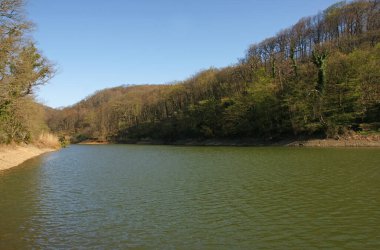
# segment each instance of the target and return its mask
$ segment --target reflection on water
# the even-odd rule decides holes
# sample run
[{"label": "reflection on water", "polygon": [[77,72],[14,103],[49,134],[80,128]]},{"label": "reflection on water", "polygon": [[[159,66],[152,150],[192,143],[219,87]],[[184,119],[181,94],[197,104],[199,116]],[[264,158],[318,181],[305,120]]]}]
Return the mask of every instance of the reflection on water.
[{"label": "reflection on water", "polygon": [[242,148],[230,147],[188,147],[119,145],[85,146],[78,145],[31,160],[21,166],[0,173],[0,249],[15,248],[122,248],[131,247],[154,248],[251,248],[261,249],[306,248],[331,248],[380,249],[380,195],[380,151],[376,149]]}]

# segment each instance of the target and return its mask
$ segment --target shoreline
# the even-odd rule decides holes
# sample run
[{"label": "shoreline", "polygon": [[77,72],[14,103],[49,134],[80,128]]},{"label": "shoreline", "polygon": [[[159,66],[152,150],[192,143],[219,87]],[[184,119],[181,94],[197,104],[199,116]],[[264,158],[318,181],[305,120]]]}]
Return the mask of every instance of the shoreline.
[{"label": "shoreline", "polygon": [[[352,140],[338,139],[340,140],[332,139],[319,139],[297,140],[286,140],[273,141],[269,141],[231,140],[215,140],[193,141],[188,141],[169,143],[171,145],[197,146],[239,146],[266,147],[270,146],[279,147],[317,147],[326,148],[330,147],[341,148],[346,147],[344,148],[352,147],[350,148],[369,147],[380,147],[380,140],[372,141],[374,140]],[[139,142],[136,144],[147,144],[149,143],[143,142]]]},{"label": "shoreline", "polygon": [[[356,135],[354,136],[341,138],[331,139],[301,138],[291,138],[274,141],[268,141],[249,138],[239,139],[214,139],[200,140],[192,139],[180,140],[172,142],[166,142],[162,141],[145,139],[145,140],[131,140],[118,144],[154,145],[192,146],[217,146],[258,147],[274,146],[287,147],[300,147],[341,148],[354,148],[365,147],[380,148],[380,135]],[[47,147],[40,147],[33,145],[0,145],[0,172],[17,166],[30,159],[48,152],[52,152],[57,150],[57,148]],[[112,144],[112,142],[86,141],[77,144],[81,145],[97,145]]]},{"label": "shoreline", "polygon": [[270,146],[297,147],[373,147],[380,147],[380,135],[356,135],[337,138],[334,139],[330,138],[286,138],[278,140],[263,140],[250,138],[230,139],[207,139],[203,140],[191,139],[186,139],[169,142],[148,139],[140,140],[130,140],[122,142],[110,142],[88,141],[77,143],[80,145],[92,145],[115,144],[125,144],[148,145],[163,145],[186,146],[257,146],[261,147]]},{"label": "shoreline", "polygon": [[112,144],[109,142],[101,141],[97,141],[85,140],[87,141],[83,141],[75,144],[82,145],[103,145]]},{"label": "shoreline", "polygon": [[30,159],[48,152],[52,152],[57,150],[57,148],[42,147],[42,148],[32,145],[0,145],[0,171],[3,171],[17,166]]}]

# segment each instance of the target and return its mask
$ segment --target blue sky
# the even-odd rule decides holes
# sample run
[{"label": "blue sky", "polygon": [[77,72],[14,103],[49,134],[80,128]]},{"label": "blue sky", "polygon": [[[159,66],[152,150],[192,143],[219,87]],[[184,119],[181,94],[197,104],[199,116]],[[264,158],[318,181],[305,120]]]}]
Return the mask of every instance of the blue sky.
[{"label": "blue sky", "polygon": [[203,69],[211,67],[223,67],[236,63],[238,58],[243,57],[249,45],[258,42],[275,34],[279,31],[292,25],[302,17],[313,15],[333,4],[337,0],[181,0],[29,0],[26,7],[27,15],[36,25],[33,38],[44,55],[57,65],[57,74],[48,84],[37,91],[38,100],[52,107],[69,106],[100,89],[127,84],[153,84],[166,83],[178,80],[183,80]]}]

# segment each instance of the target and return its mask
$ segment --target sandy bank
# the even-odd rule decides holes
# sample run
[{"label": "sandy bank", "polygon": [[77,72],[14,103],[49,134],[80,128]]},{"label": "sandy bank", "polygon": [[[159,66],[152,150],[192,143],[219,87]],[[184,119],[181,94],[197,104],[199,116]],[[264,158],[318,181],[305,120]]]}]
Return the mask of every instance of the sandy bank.
[{"label": "sandy bank", "polygon": [[14,145],[8,146],[0,145],[0,171],[14,167],[21,164],[22,163],[27,160],[47,152],[49,152],[57,150],[58,149],[52,148],[41,148],[31,145],[24,145],[20,146],[18,145]]}]

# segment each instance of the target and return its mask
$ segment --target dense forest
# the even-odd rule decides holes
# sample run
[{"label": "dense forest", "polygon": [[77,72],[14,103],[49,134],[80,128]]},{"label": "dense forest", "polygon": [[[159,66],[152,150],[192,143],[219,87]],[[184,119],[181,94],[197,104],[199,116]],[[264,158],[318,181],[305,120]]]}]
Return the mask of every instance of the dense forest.
[{"label": "dense forest", "polygon": [[0,0],[0,144],[16,142],[34,142],[40,138],[41,134],[50,130],[46,123],[45,107],[39,104],[34,101],[33,92],[36,86],[45,84],[54,74],[54,70],[51,64],[39,51],[32,40],[31,33],[34,24],[25,19],[23,4],[23,0]]},{"label": "dense forest", "polygon": [[0,142],[30,141],[37,132],[46,129],[45,121],[51,130],[62,137],[70,138],[74,142],[89,140],[120,142],[130,142],[142,140],[156,140],[168,143],[184,139],[254,138],[271,141],[294,137],[336,137],[353,133],[379,132],[380,126],[380,4],[378,0],[360,0],[337,3],[315,16],[303,18],[293,26],[280,32],[276,35],[248,48],[245,56],[232,66],[219,69],[211,68],[200,72],[189,79],[171,84],[155,85],[130,85],[102,90],[72,106],[61,109],[49,109],[33,102],[32,91],[35,85],[44,84],[53,74],[52,67],[36,48],[28,35],[31,26],[20,13],[21,0],[0,0]]},{"label": "dense forest", "polygon": [[49,110],[48,123],[52,130],[62,135],[70,135],[73,141],[91,140],[122,142],[146,139],[170,142],[183,139],[232,138],[259,138],[267,140],[277,140],[285,137],[306,136],[334,137],[356,131],[379,131],[380,125],[380,1],[359,0],[351,2],[340,2],[314,16],[304,18],[290,28],[281,31],[276,35],[250,47],[247,51],[246,56],[233,66],[220,69],[212,68],[205,70],[182,82],[164,85],[122,86],[101,91],[72,106],[59,110]]}]

